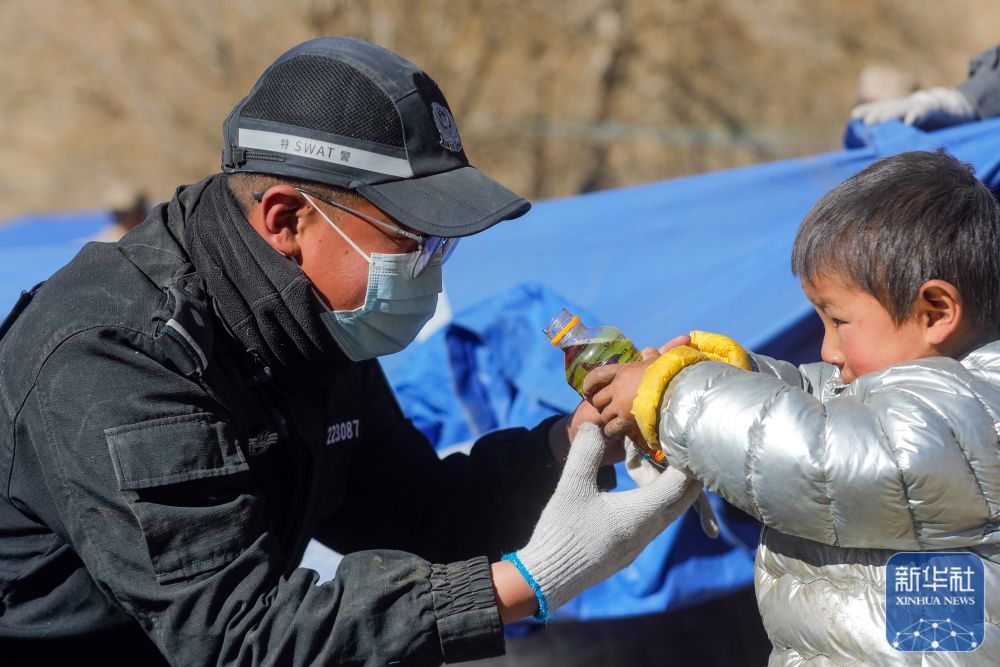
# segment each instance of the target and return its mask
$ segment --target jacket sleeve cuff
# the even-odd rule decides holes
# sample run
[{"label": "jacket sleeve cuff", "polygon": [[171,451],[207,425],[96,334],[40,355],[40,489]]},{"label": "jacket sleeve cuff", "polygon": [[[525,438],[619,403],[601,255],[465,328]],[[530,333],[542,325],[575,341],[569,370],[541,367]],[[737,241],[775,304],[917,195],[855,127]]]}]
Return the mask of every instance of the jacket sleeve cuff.
[{"label": "jacket sleeve cuff", "polygon": [[447,663],[487,658],[505,654],[503,628],[495,598],[489,563],[485,556],[444,565],[438,564],[432,565],[430,580],[434,608],[443,657]]}]

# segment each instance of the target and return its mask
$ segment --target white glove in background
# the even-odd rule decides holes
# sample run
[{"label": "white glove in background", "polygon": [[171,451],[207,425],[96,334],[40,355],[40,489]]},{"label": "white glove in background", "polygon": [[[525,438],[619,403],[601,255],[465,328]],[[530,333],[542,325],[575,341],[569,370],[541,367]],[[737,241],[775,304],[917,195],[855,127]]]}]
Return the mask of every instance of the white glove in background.
[{"label": "white glove in background", "polygon": [[606,445],[601,429],[590,423],[581,426],[572,444],[561,478],[553,495],[543,512],[527,545],[516,553],[519,559],[541,589],[552,611],[586,589],[630,564],[644,547],[687,509],[699,495],[703,485],[670,468],[639,488],[623,492],[602,492],[597,488],[596,476]]},{"label": "white glove in background", "polygon": [[[624,447],[626,455],[625,462],[626,471],[636,484],[641,487],[653,482],[662,474],[663,469],[651,461],[634,443],[629,437],[624,438]],[[713,509],[707,496],[703,490],[698,496],[694,504],[695,509],[699,516],[703,532],[709,537],[713,539],[717,538],[719,534],[718,522]]]},{"label": "white glove in background", "polygon": [[851,118],[863,121],[868,126],[892,119],[896,119],[925,130],[931,130],[976,120],[977,115],[972,103],[965,95],[954,88],[946,87],[937,87],[918,91],[904,98],[866,103],[855,107],[851,113]]}]

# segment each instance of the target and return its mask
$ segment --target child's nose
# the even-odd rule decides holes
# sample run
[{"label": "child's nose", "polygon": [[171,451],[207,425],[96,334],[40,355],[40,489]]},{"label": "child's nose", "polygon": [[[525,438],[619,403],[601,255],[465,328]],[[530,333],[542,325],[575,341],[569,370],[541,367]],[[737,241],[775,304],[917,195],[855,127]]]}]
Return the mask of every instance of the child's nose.
[{"label": "child's nose", "polygon": [[844,361],[842,351],[839,340],[837,336],[828,334],[824,336],[821,352],[821,359],[826,363],[840,367],[842,366]]}]

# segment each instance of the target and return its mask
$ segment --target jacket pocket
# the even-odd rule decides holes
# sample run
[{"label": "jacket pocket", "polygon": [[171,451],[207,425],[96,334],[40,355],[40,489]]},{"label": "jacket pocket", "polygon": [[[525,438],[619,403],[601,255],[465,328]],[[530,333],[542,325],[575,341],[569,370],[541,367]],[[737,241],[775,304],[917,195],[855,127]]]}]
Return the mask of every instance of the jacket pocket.
[{"label": "jacket pocket", "polygon": [[228,564],[263,531],[264,520],[258,503],[251,492],[249,466],[227,423],[200,412],[199,414],[162,418],[105,430],[119,486],[141,528],[157,581],[162,584],[185,580]]}]

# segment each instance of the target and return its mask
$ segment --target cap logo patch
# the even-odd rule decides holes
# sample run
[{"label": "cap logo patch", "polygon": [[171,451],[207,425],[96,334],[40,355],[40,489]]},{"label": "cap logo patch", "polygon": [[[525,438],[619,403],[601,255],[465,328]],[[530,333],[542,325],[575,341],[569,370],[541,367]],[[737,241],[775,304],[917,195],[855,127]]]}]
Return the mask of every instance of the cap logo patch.
[{"label": "cap logo patch", "polygon": [[443,147],[452,152],[460,152],[462,149],[462,143],[453,117],[448,108],[436,102],[432,102],[431,107],[434,120],[440,135],[440,143]]}]

